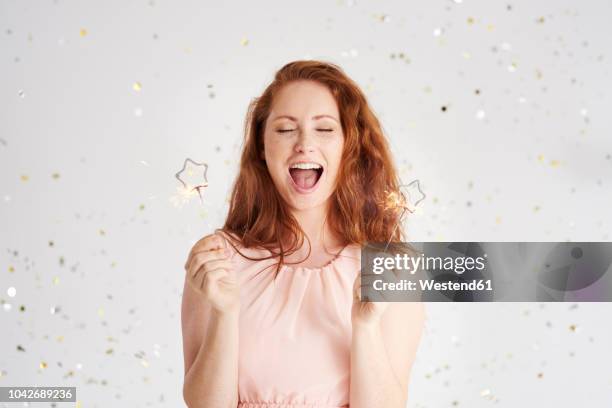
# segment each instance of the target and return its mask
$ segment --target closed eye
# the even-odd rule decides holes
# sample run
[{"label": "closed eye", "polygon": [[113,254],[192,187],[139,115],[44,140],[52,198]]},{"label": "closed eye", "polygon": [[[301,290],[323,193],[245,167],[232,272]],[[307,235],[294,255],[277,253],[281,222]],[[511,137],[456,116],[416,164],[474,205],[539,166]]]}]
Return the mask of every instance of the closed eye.
[{"label": "closed eye", "polygon": [[[297,129],[282,129],[277,131],[277,132],[281,133],[285,133],[294,131]],[[315,129],[318,131],[328,132],[332,132],[334,130],[332,129]]]}]

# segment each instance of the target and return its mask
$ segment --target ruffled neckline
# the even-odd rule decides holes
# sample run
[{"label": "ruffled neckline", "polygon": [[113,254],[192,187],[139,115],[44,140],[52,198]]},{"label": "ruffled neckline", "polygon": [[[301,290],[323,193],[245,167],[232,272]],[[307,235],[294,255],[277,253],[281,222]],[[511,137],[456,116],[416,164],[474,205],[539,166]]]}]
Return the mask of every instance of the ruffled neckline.
[{"label": "ruffled neckline", "polygon": [[281,268],[288,271],[298,271],[318,272],[329,269],[333,267],[340,261],[346,258],[346,253],[351,249],[349,248],[356,245],[354,244],[348,244],[337,254],[332,259],[322,266],[318,267],[306,267],[298,265],[291,264],[287,264],[283,263]]}]

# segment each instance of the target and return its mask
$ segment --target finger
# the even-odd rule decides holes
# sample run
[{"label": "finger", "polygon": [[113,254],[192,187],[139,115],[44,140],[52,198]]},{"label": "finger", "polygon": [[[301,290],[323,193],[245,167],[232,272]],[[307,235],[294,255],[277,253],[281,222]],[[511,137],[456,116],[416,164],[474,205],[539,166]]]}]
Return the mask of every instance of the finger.
[{"label": "finger", "polygon": [[187,270],[187,265],[189,261],[196,252],[219,249],[225,247],[223,238],[218,234],[209,234],[199,240],[193,245],[187,258],[188,259],[185,266]]},{"label": "finger", "polygon": [[207,262],[199,267],[193,268],[190,272],[194,279],[200,275],[199,279],[204,279],[204,277],[209,271],[214,270],[220,268],[228,269],[228,270],[233,268],[232,261],[223,259],[224,260],[216,260]]},{"label": "finger", "polygon": [[224,259],[228,259],[229,255],[229,251],[224,248],[205,251],[200,251],[193,254],[191,258],[187,262],[186,270],[190,270],[197,269],[207,262],[214,260]]},{"label": "finger", "polygon": [[219,268],[217,269],[211,270],[206,273],[202,280],[201,286],[204,287],[205,282],[211,282],[209,283],[218,282],[224,277],[228,276],[228,270],[224,268]]}]

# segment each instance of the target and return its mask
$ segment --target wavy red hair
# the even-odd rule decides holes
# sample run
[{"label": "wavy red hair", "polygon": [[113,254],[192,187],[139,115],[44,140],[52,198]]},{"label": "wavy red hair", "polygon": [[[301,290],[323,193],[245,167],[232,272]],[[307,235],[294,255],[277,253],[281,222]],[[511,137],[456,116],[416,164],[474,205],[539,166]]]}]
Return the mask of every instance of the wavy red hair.
[{"label": "wavy red hair", "polygon": [[262,156],[265,126],[275,96],[283,86],[294,81],[311,80],[326,86],[334,96],[339,110],[344,137],[344,146],[335,189],[330,199],[327,221],[331,230],[346,244],[356,244],[363,245],[368,242],[400,242],[403,234],[401,227],[395,229],[399,214],[383,207],[390,191],[398,191],[399,181],[386,138],[383,134],[380,124],[359,87],[336,64],[312,60],[301,60],[288,63],[276,73],[274,79],[259,97],[253,99],[249,105],[244,128],[244,140],[239,172],[233,186],[227,218],[221,231],[228,233],[233,246],[238,243],[245,247],[260,247],[270,250],[273,257],[279,257],[278,272],[285,256],[295,251],[304,243],[304,233],[275,187]]}]

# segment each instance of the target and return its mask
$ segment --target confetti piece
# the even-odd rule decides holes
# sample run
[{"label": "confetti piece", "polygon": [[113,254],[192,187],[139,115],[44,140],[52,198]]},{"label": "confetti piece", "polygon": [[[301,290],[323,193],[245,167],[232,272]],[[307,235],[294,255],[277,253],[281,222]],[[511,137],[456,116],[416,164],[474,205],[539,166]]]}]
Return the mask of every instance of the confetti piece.
[{"label": "confetti piece", "polygon": [[142,87],[142,86],[140,82],[134,82],[133,86],[133,90],[137,92],[141,91]]},{"label": "confetti piece", "polygon": [[58,173],[53,173],[52,176],[52,178],[57,180],[58,179],[60,178],[60,174]]},{"label": "confetti piece", "polygon": [[87,29],[83,28],[81,28],[79,32],[80,37],[85,37],[89,34],[88,33]]},{"label": "confetti piece", "polygon": [[25,98],[25,91],[21,89],[19,90],[18,91],[18,96],[22,98]]},{"label": "confetti piece", "polygon": [[243,46],[247,46],[249,44],[249,40],[246,38],[242,38],[240,42],[241,45]]},{"label": "confetti piece", "polygon": [[47,367],[47,363],[43,361],[39,364],[40,369],[46,369]]},{"label": "confetti piece", "polygon": [[27,175],[21,175],[20,178],[22,182],[27,182],[29,180],[29,176]]}]

